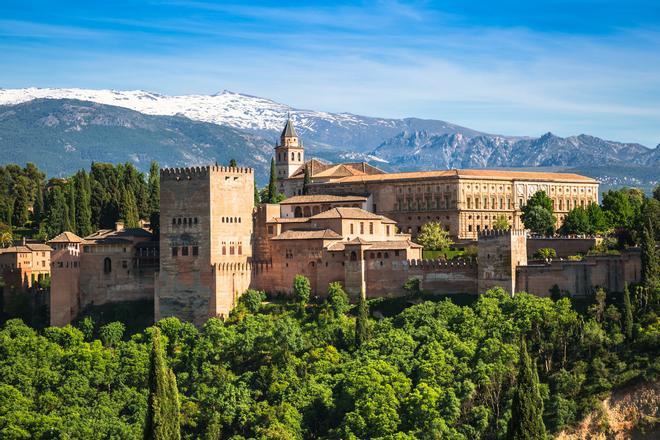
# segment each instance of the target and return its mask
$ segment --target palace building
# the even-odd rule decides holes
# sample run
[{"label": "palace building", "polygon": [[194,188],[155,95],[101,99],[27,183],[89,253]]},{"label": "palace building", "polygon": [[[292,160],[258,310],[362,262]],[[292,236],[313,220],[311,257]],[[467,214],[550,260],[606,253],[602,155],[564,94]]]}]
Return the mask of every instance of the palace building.
[{"label": "palace building", "polygon": [[[494,170],[446,170],[421,172],[389,173],[364,163],[325,164],[315,159],[305,161],[303,144],[289,119],[274,152],[280,190],[288,196],[282,203],[254,206],[254,176],[251,168],[214,166],[161,169],[160,236],[157,242],[144,230],[101,231],[83,239],[68,233],[49,242],[54,246],[51,315],[54,324],[61,325],[71,320],[86,305],[146,298],[154,298],[154,319],[175,316],[201,326],[209,317],[226,317],[248,287],[291,296],[296,274],[308,277],[315,295],[325,295],[329,283],[340,282],[352,298],[405,295],[404,282],[416,277],[424,290],[439,294],[477,294],[497,285],[512,293],[523,289],[544,296],[554,283],[577,295],[587,295],[596,284],[614,291],[623,289],[623,283],[639,280],[639,255],[630,252],[615,256],[585,257],[583,261],[534,262],[528,258],[537,246],[523,229],[520,209],[533,194],[542,189],[552,198],[559,225],[571,209],[598,201],[598,181],[575,174]],[[478,258],[444,261],[423,260],[421,246],[414,241],[422,225],[431,221],[438,222],[464,246],[476,243]],[[548,239],[558,251],[586,253],[595,242],[588,239]],[[503,216],[511,226],[509,231],[494,230],[494,220]]]}]

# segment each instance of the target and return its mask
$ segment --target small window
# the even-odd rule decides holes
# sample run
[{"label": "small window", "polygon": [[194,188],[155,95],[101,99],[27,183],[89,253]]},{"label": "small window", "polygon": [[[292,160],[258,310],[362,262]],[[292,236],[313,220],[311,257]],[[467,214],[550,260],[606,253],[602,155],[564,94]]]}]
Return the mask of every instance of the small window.
[{"label": "small window", "polygon": [[175,225],[176,225],[176,218],[172,218],[172,224]]},{"label": "small window", "polygon": [[178,255],[178,247],[172,247],[172,257],[177,257]]},{"label": "small window", "polygon": [[194,217],[193,222],[194,220],[194,224],[198,224],[198,218],[196,217]]},{"label": "small window", "polygon": [[122,267],[123,269],[127,269],[128,265],[126,260],[122,260]]},{"label": "small window", "polygon": [[112,263],[110,258],[105,258],[104,261],[104,273],[107,274],[111,273],[112,269]]},{"label": "small window", "polygon": [[184,246],[180,249],[182,250],[182,256],[188,256],[189,254],[189,248],[188,246]]}]

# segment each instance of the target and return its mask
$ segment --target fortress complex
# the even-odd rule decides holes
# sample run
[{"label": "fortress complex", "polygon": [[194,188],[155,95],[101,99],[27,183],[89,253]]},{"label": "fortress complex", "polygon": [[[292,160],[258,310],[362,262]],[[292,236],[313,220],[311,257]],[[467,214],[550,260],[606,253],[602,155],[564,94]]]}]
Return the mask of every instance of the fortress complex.
[{"label": "fortress complex", "polygon": [[[366,163],[324,164],[316,160],[304,161],[304,147],[289,119],[274,151],[280,190],[289,197],[281,203],[254,206],[254,176],[251,168],[214,166],[161,169],[160,218],[159,242],[134,230],[103,231],[84,239],[68,236],[55,239],[53,281],[51,315],[59,326],[68,321],[85,305],[139,298],[153,298],[155,320],[172,315],[199,325],[210,317],[225,317],[236,304],[239,295],[249,288],[292,295],[295,275],[308,277],[315,295],[326,295],[328,283],[340,282],[352,298],[403,295],[406,280],[417,277],[423,290],[439,294],[476,294],[498,285],[512,293],[523,289],[546,296],[554,283],[577,295],[589,294],[594,285],[621,291],[624,282],[639,280],[639,255],[632,253],[581,261],[541,262],[528,263],[528,239],[520,219],[521,208],[537,190],[544,190],[552,198],[559,224],[570,209],[598,201],[598,181],[574,174],[476,170],[453,170],[403,173],[387,173]],[[477,240],[477,260],[428,261],[422,259],[422,247],[413,240],[422,225],[430,221],[440,222],[457,240]],[[512,228],[508,231],[492,230],[494,219],[504,215]],[[568,247],[586,252],[593,243],[585,239]],[[310,177],[303,196],[304,174]]]}]

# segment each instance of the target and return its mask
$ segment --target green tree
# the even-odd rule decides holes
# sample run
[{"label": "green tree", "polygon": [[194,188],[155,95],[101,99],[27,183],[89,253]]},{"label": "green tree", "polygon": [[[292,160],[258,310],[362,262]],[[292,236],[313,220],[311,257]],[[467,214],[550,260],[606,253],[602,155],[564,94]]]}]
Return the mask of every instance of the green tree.
[{"label": "green tree", "polygon": [[266,295],[263,291],[259,291],[251,289],[249,289],[241,295],[239,299],[239,304],[242,304],[249,312],[254,313],[258,313],[261,308],[262,302],[266,299]]},{"label": "green tree", "polygon": [[543,420],[543,403],[539,389],[538,376],[534,365],[528,353],[525,338],[521,338],[520,349],[520,358],[518,368],[518,374],[512,402],[512,414],[508,426],[506,438],[512,440],[540,440],[546,438],[545,426]]},{"label": "green tree", "polygon": [[267,203],[277,203],[278,196],[277,181],[276,168],[275,163],[275,159],[272,157],[271,161],[269,181],[268,188],[268,198]]},{"label": "green tree", "polygon": [[549,236],[554,234],[556,217],[551,212],[540,206],[534,206],[523,215],[523,221],[526,228],[536,234]]},{"label": "green tree", "polygon": [[409,277],[403,285],[403,289],[408,292],[411,296],[417,297],[421,296],[422,291],[421,286],[421,280],[416,277]]},{"label": "green tree", "polygon": [[35,200],[33,210],[33,215],[35,223],[37,226],[43,221],[45,213],[45,207],[44,200],[43,187],[40,183],[36,189]]},{"label": "green tree", "polygon": [[449,236],[449,232],[442,228],[442,224],[438,222],[428,222],[422,226],[421,230],[417,237],[417,241],[427,250],[438,250],[447,248],[454,243]]},{"label": "green tree", "polygon": [[229,163],[229,167],[231,167],[236,168],[237,166],[237,162],[234,158],[230,159]]},{"label": "green tree", "polygon": [[181,438],[180,427],[180,407],[176,379],[171,369],[167,367],[163,354],[163,350],[161,346],[161,335],[159,327],[152,327],[152,347],[150,356],[149,383],[149,394],[144,436],[144,440],[177,440]]},{"label": "green tree", "polygon": [[311,182],[310,172],[308,166],[305,166],[304,171],[303,186],[302,191],[303,195],[307,195],[309,190],[309,186]]},{"label": "green tree", "polygon": [[76,222],[77,218],[76,209],[76,199],[75,186],[74,182],[68,182],[67,186],[66,184],[68,203],[68,216],[70,228],[71,232],[77,232]]},{"label": "green tree", "polygon": [[590,229],[589,234],[603,234],[607,233],[610,229],[609,223],[605,214],[602,208],[598,203],[593,202],[588,205],[586,209],[589,220]]},{"label": "green tree", "polygon": [[17,227],[21,227],[25,225],[29,219],[30,197],[28,191],[28,179],[22,176],[19,176],[13,188],[14,200],[12,214],[12,224]]},{"label": "green tree", "polygon": [[5,229],[0,230],[0,247],[5,248],[11,246],[13,243],[13,237],[11,229],[8,227]]},{"label": "green tree", "polygon": [[653,191],[653,196],[655,200],[660,201],[660,184],[657,184]]},{"label": "green tree", "polygon": [[85,237],[93,233],[91,215],[91,202],[89,177],[86,172],[82,171],[75,175],[75,205],[76,227],[76,233],[82,237]]},{"label": "green tree", "polygon": [[342,286],[340,282],[334,282],[329,284],[328,289],[328,298],[327,300],[331,310],[336,318],[344,315],[351,308],[348,297]]},{"label": "green tree", "polygon": [[592,231],[592,227],[587,210],[579,206],[569,211],[569,212],[564,219],[563,225],[560,229],[561,233],[566,234],[573,234],[582,235],[590,233]]},{"label": "green tree", "polygon": [[161,211],[159,206],[160,198],[160,167],[158,162],[153,161],[150,167],[148,181],[149,203],[149,209],[151,214]]},{"label": "green tree", "polygon": [[78,325],[78,327],[83,334],[86,342],[92,342],[94,333],[95,325],[94,320],[90,316],[86,316]]},{"label": "green tree", "polygon": [[69,212],[68,205],[65,194],[61,186],[57,185],[50,189],[47,206],[48,206],[48,215],[46,232],[49,237],[53,237],[64,231],[71,231],[72,229],[69,220]]},{"label": "green tree", "polygon": [[309,301],[311,294],[311,287],[310,282],[308,278],[302,275],[296,275],[294,279],[294,294],[301,311],[303,311]]},{"label": "green tree", "polygon": [[541,190],[532,195],[527,202],[522,208],[522,213],[521,217],[526,228],[539,235],[552,235],[555,229],[556,219],[553,213],[553,204],[552,200],[545,192]]},{"label": "green tree", "polygon": [[655,235],[650,220],[643,230],[641,244],[641,258],[642,266],[641,270],[642,282],[644,286],[648,290],[651,295],[656,295],[660,290],[660,258],[655,239]]},{"label": "green tree", "polygon": [[139,227],[139,215],[136,200],[132,192],[128,189],[124,188],[122,192],[122,202],[121,215],[125,223],[126,227],[133,228]]},{"label": "green tree", "polygon": [[362,347],[369,339],[369,310],[367,300],[364,295],[360,295],[360,298],[358,304],[358,312],[356,320],[355,331],[355,344],[357,348]]},{"label": "green tree", "polygon": [[506,230],[510,229],[511,226],[510,226],[506,216],[504,215],[499,215],[495,220],[492,227],[496,230]]},{"label": "green tree", "polygon": [[557,254],[556,255],[556,250],[552,248],[540,248],[534,253],[533,257],[537,259],[547,260],[552,258],[556,258]]},{"label": "green tree", "polygon": [[257,207],[261,204],[261,199],[256,181],[255,179],[254,184],[254,206]]},{"label": "green tree", "polygon": [[623,303],[623,328],[625,336],[630,340],[632,339],[633,335],[633,327],[634,323],[633,318],[633,313],[629,290],[627,282],[624,286]]},{"label": "green tree", "polygon": [[125,326],[122,322],[114,321],[116,322],[111,322],[99,328],[99,336],[104,346],[109,347],[113,347],[117,345],[121,340],[123,336],[125,330]]}]

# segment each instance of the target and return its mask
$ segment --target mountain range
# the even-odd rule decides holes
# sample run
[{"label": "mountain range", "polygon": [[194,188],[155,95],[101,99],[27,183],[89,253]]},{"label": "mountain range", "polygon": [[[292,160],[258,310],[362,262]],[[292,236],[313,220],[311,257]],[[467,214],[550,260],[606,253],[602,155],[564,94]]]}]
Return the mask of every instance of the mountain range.
[{"label": "mountain range", "polygon": [[660,164],[660,148],[650,149],[639,144],[614,142],[583,134],[564,138],[548,133],[540,137],[526,137],[489,134],[443,121],[413,118],[393,119],[298,109],[263,98],[226,91],[213,95],[168,96],[142,91],[28,88],[24,89],[0,89],[0,151],[4,162],[34,162],[52,175],[65,175],[94,161],[131,162],[145,170],[153,159],[165,166],[182,166],[216,162],[224,163],[233,158],[246,165],[256,167],[258,182],[265,182],[273,146],[286,119],[290,115],[306,147],[307,155],[327,160],[364,160],[389,171],[405,170],[485,167],[567,169],[600,178],[612,186],[629,185],[648,187],[657,183],[657,168]]}]

